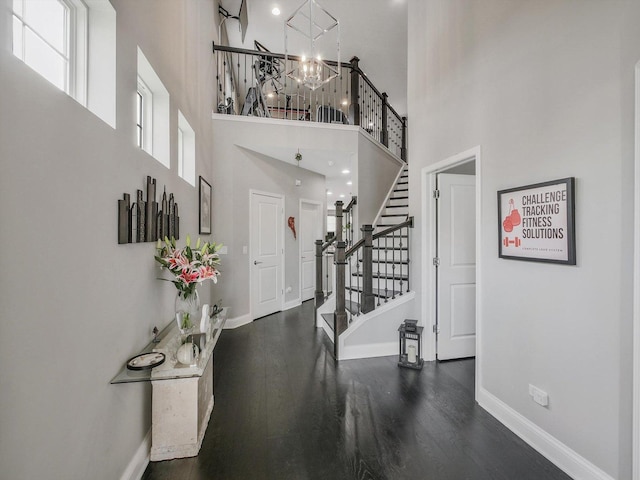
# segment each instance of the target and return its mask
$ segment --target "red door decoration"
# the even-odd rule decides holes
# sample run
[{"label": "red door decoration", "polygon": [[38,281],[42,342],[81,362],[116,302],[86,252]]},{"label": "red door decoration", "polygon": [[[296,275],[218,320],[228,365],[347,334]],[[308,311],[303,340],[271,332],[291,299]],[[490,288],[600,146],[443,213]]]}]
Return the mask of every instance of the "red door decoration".
[{"label": "red door decoration", "polygon": [[293,216],[289,216],[291,217],[288,217],[288,225],[291,230],[293,233],[294,239],[296,239],[295,219]]}]

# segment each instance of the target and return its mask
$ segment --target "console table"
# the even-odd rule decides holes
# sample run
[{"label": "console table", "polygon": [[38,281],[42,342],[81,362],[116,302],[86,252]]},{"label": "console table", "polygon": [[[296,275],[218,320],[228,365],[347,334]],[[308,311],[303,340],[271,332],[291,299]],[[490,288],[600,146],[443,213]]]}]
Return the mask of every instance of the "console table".
[{"label": "console table", "polygon": [[182,365],[176,360],[176,352],[183,340],[175,322],[171,322],[158,336],[159,342],[147,345],[141,353],[154,351],[164,353],[165,357],[164,363],[152,369],[139,371],[129,370],[125,366],[111,382],[111,384],[150,381],[152,385],[152,424],[150,460],[155,461],[196,456],[199,452],[214,404],[213,385],[213,351],[224,325],[226,319],[221,317],[213,317],[209,341],[206,334],[194,335],[194,341],[200,348],[200,355],[196,364],[192,366]]}]

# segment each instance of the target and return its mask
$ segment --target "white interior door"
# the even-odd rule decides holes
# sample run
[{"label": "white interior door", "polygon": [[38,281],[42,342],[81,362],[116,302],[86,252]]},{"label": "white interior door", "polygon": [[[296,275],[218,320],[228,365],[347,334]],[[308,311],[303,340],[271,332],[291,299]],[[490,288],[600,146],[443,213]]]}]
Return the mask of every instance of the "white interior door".
[{"label": "white interior door", "polygon": [[475,175],[438,174],[437,178],[439,194],[437,202],[437,242],[439,265],[437,269],[437,323],[438,327],[437,344],[437,359],[442,360],[475,356],[476,310],[475,259]]},{"label": "white interior door", "polygon": [[301,267],[300,284],[301,282],[301,301],[309,300],[314,297],[315,287],[316,264],[315,253],[315,241],[322,238],[322,219],[321,204],[301,200],[300,205],[299,239],[300,245]]},{"label": "white interior door", "polygon": [[282,196],[255,192],[251,192],[251,255],[250,259],[251,279],[251,312],[254,319],[282,310],[283,291],[282,282],[284,252],[283,247],[284,211],[284,200]]}]

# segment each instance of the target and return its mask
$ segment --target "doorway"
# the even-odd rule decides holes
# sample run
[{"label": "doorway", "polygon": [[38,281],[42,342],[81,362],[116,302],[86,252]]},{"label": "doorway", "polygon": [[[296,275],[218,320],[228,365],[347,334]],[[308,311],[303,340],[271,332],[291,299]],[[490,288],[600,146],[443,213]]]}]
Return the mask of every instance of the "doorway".
[{"label": "doorway", "polygon": [[322,204],[316,201],[300,199],[299,243],[300,257],[300,294],[301,302],[314,298],[316,284],[316,272],[315,241],[323,239],[323,225]]},{"label": "doorway", "polygon": [[[472,229],[475,236],[475,295],[473,309],[475,320],[472,324],[475,328],[475,339],[471,342],[475,345],[476,367],[476,398],[479,386],[482,384],[481,373],[482,352],[480,347],[481,325],[481,263],[480,259],[481,245],[481,201],[482,195],[481,160],[481,150],[479,146],[423,168],[421,172],[421,180],[423,213],[421,234],[423,239],[421,253],[422,279],[422,315],[425,332],[423,348],[426,360],[434,361],[438,358],[437,332],[438,324],[438,270],[437,263],[438,255],[437,200],[434,193],[437,189],[438,175],[445,173],[470,173],[475,179],[475,186],[473,191],[474,205],[471,213],[467,210],[462,220],[467,222],[467,231],[470,220],[475,224]],[[466,258],[462,257],[462,263],[470,263],[467,249]],[[469,326],[456,331],[461,332],[468,334]],[[463,287],[458,291],[469,290],[469,287]],[[465,196],[469,196],[468,190]]]},{"label": "doorway", "polygon": [[250,259],[251,283],[250,290],[251,316],[253,320],[282,310],[284,294],[283,290],[284,278],[284,196],[265,192],[250,191]]}]

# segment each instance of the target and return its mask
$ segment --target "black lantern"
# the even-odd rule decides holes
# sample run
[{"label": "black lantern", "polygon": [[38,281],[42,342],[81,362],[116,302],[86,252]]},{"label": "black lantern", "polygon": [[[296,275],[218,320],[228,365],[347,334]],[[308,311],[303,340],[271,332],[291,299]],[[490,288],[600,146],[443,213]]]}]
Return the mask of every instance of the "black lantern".
[{"label": "black lantern", "polygon": [[416,369],[422,369],[424,361],[421,357],[421,339],[423,327],[417,325],[417,320],[406,319],[399,327],[399,358],[398,365],[404,367]]}]

